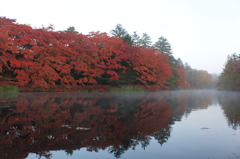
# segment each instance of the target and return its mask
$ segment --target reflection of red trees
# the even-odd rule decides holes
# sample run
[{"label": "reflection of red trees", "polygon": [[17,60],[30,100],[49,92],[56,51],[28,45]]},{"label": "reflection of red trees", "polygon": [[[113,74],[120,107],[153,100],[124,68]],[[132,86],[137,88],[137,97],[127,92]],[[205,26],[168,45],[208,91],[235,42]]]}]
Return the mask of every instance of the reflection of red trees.
[{"label": "reflection of red trees", "polygon": [[[134,114],[135,120],[142,120],[142,125],[134,125],[138,127],[143,131],[141,131],[142,135],[149,135],[149,131],[154,132],[161,130],[161,129],[158,128],[167,128],[168,126],[169,117],[171,116],[171,109],[167,104],[165,100],[166,99],[161,98],[156,101],[150,102],[150,103],[145,100],[138,104],[138,109],[136,114]],[[161,120],[159,120],[159,117],[161,117]]]},{"label": "reflection of red trees", "polygon": [[1,113],[0,122],[0,142],[2,158],[13,158],[26,157],[30,152],[37,153],[45,152],[52,150],[71,149],[69,150],[79,149],[86,146],[89,151],[97,151],[100,149],[105,149],[111,146],[116,147],[124,141],[131,139],[139,139],[143,136],[149,135],[155,137],[156,132],[168,129],[171,122],[173,124],[177,117],[179,120],[186,110],[191,111],[192,107],[197,105],[202,106],[209,102],[209,97],[206,92],[202,98],[192,98],[193,93],[189,91],[182,92],[180,91],[168,91],[161,94],[156,93],[148,94],[144,94],[136,96],[123,96],[104,94],[90,94],[86,95],[75,93],[56,93],[52,94],[48,93],[21,93],[18,98],[6,99],[1,100],[5,102],[0,102]]},{"label": "reflection of red trees", "polygon": [[[8,105],[1,113],[1,134],[0,138],[1,152],[3,158],[15,158],[26,157],[30,151],[35,153],[52,150],[67,149],[79,149],[86,146],[91,151],[96,151],[99,149],[105,149],[111,145],[116,146],[120,144],[122,140],[127,140],[140,135],[154,135],[154,132],[158,131],[164,128],[168,128],[168,121],[171,115],[171,109],[163,98],[157,99],[152,99],[151,96],[144,96],[144,100],[140,99],[143,97],[133,97],[133,103],[122,102],[128,100],[126,96],[119,101],[115,96],[110,97],[103,95],[94,95],[90,97],[77,94],[73,94],[65,95],[61,93],[54,95],[46,94],[42,93],[38,94],[25,93],[14,99],[5,99],[4,105]],[[2,113],[4,110],[9,112],[5,115]],[[4,154],[8,155],[4,157]]]}]

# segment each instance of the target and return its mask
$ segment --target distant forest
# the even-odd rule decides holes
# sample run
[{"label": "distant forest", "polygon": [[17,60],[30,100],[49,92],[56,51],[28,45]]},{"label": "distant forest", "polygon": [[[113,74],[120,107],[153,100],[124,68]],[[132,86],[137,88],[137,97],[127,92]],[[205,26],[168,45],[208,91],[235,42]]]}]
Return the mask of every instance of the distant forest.
[{"label": "distant forest", "polygon": [[[16,20],[4,17],[0,17],[0,86],[5,85],[13,85],[18,86],[20,90],[35,91],[47,90],[54,91],[73,90],[73,88],[88,87],[93,87],[97,90],[102,91],[107,87],[119,87],[127,85],[146,88],[150,90],[183,89],[196,89],[213,88],[215,83],[213,76],[206,71],[191,68],[186,62],[184,65],[180,58],[176,59],[173,55],[170,42],[163,36],[159,37],[158,41],[153,44],[149,35],[145,32],[141,37],[135,32],[131,35],[119,24],[108,33],[96,32],[91,32],[86,35],[79,33],[74,27],[70,27],[63,31],[54,31],[53,26],[38,28],[33,28],[28,25],[16,23]],[[220,78],[219,87],[225,88],[224,82],[225,78],[223,73]],[[238,65],[234,62],[227,65]]]}]

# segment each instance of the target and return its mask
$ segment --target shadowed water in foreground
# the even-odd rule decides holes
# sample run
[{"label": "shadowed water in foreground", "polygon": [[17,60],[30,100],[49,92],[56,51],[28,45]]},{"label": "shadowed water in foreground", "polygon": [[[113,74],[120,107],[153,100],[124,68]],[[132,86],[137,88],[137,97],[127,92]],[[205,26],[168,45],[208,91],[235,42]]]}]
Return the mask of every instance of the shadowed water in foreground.
[{"label": "shadowed water in foreground", "polygon": [[85,94],[75,93],[20,93],[17,95],[0,95],[0,158],[13,159],[26,158],[30,159],[35,158],[126,158],[180,158],[184,159],[191,158],[200,159],[239,158],[240,154],[240,93],[227,91],[201,90],[184,90],[182,91],[166,91],[150,93],[117,93],[113,94],[105,93],[89,93]]}]

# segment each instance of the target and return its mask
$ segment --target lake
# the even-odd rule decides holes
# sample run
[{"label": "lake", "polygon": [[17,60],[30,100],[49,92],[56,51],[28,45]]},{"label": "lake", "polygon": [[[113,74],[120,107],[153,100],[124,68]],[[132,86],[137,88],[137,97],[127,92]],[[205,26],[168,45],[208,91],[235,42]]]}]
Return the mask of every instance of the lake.
[{"label": "lake", "polygon": [[208,90],[178,90],[176,91],[165,91],[145,93],[70,93],[23,92],[16,94],[0,94],[0,159],[16,159],[25,158],[29,159],[40,158],[44,159],[46,158],[59,159],[63,158],[76,159],[93,159],[97,158],[108,159],[116,158],[129,159],[144,159],[148,158],[155,159],[240,159],[240,92]]}]

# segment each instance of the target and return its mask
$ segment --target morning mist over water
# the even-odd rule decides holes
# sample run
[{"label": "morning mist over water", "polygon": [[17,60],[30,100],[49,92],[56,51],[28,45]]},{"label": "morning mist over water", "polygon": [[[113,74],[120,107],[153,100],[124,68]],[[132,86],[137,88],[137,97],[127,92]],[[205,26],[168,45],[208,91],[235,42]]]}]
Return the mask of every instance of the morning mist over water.
[{"label": "morning mist over water", "polygon": [[45,93],[20,93],[15,96],[9,96],[5,93],[0,95],[0,112],[1,116],[0,120],[1,142],[1,158],[80,158],[145,158],[149,157],[154,158],[212,158],[235,158],[239,157],[239,153],[240,142],[239,137],[240,133],[239,129],[240,115],[240,93],[227,91],[203,90],[182,90],[178,91],[165,91],[145,93]]},{"label": "morning mist over water", "polygon": [[22,0],[1,0],[0,14],[0,158],[7,159],[51,159],[67,158],[69,159],[90,158],[110,159],[114,158],[131,159],[160,159],[240,159],[240,92],[233,91],[240,91],[240,56],[239,51],[240,23],[239,0],[203,1],[176,0],[170,1],[160,0],[122,1],[116,4],[109,0],[71,1],[44,0],[40,1]]}]

